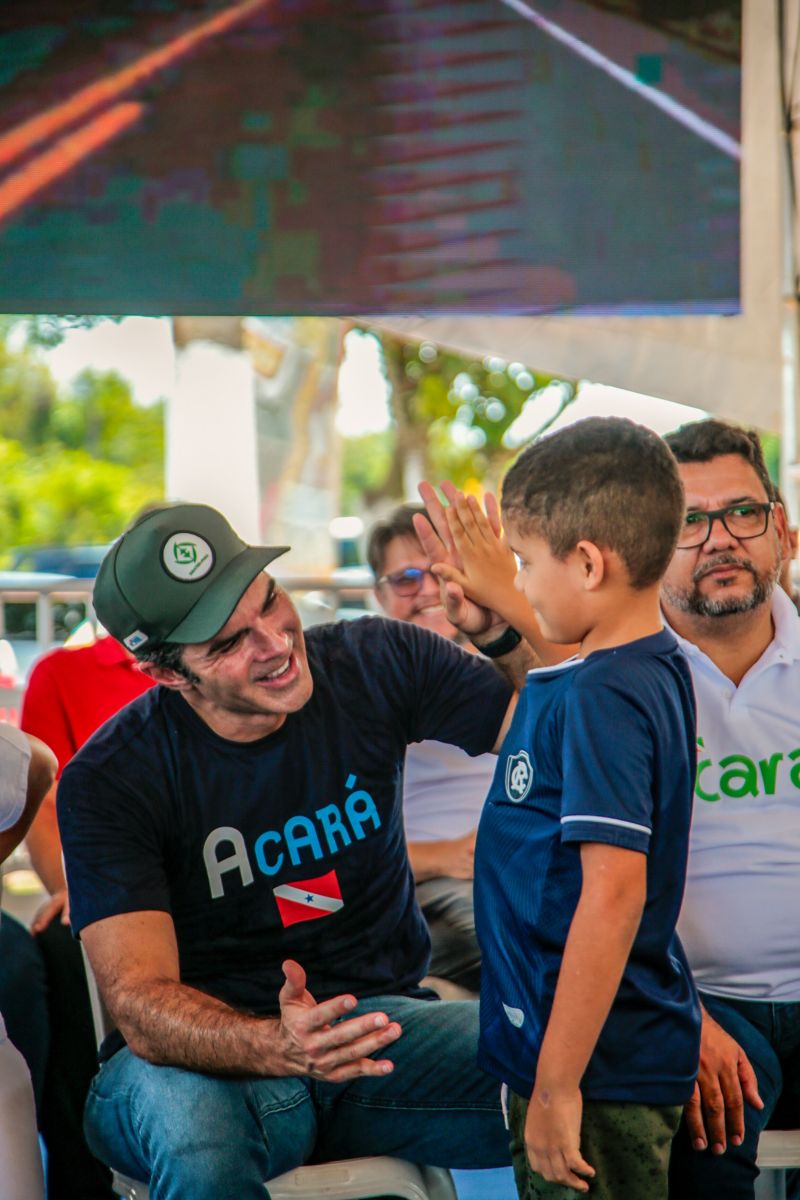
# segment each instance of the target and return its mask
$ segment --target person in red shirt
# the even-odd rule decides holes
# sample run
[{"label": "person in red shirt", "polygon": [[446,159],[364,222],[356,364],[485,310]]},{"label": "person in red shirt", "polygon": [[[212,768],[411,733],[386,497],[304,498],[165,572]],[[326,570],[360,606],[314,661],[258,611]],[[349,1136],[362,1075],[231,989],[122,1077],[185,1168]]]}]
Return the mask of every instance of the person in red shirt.
[{"label": "person in red shirt", "polygon": [[59,776],[67,762],[97,728],[130,701],[152,686],[152,682],[129,652],[111,636],[100,636],[89,645],[57,648],[43,655],[33,668],[24,697],[21,724],[47,726],[59,764]]},{"label": "person in red shirt", "polygon": [[[89,1083],[96,1070],[96,1044],[81,952],[69,929],[69,908],[56,815],[57,780],[46,796],[26,840],[32,863],[50,897],[35,916],[30,933],[11,918],[3,921],[1,954],[6,965],[2,989],[7,1027],[29,1065],[35,1086],[40,1129],[47,1148],[47,1200],[111,1200],[110,1174],[91,1154],[83,1138],[82,1115]],[[51,745],[58,761],[58,778],[68,761],[100,725],[153,684],[123,646],[112,637],[102,637],[87,646],[57,648],[43,656],[33,668],[23,700],[20,727]]]}]

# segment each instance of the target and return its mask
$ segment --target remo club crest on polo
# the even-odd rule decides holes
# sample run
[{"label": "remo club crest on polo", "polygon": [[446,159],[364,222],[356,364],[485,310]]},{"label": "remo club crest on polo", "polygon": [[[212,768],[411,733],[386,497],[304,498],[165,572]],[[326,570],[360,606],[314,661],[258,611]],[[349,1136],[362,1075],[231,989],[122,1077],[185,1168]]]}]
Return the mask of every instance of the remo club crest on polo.
[{"label": "remo club crest on polo", "polygon": [[176,580],[191,582],[202,579],[213,569],[215,558],[213,549],[207,541],[199,535],[189,532],[178,532],[169,537],[162,550],[162,563],[168,574]]},{"label": "remo club crest on polo", "polygon": [[505,788],[508,798],[514,803],[520,803],[529,793],[533,779],[533,769],[527,751],[523,749],[507,758],[505,772]]}]

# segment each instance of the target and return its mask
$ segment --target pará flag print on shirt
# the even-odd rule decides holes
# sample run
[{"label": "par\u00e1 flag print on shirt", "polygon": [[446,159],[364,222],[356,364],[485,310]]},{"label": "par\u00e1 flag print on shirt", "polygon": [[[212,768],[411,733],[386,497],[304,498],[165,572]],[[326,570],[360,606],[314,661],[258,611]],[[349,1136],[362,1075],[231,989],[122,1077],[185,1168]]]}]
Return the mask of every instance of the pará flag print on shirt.
[{"label": "par\u00e1 flag print on shirt", "polygon": [[321,876],[277,886],[273,891],[283,926],[287,927],[296,923],[330,915],[344,907],[337,876],[334,869]]}]

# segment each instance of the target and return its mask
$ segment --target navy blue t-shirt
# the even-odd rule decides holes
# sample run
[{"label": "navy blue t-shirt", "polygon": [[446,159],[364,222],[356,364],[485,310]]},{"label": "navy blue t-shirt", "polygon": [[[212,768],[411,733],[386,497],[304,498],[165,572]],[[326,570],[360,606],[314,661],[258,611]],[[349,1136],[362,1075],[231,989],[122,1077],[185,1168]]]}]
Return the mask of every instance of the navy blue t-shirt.
[{"label": "navy blue t-shirt", "polygon": [[648,855],[646,905],[620,987],[580,1086],[585,1098],[655,1104],[681,1104],[690,1098],[698,1065],[700,1014],[694,985],[675,927],[684,889],[696,753],[694,696],[688,666],[672,634],[664,631],[634,642],[530,673],[500,755],[478,831],[475,864],[475,913],[482,958],[480,1065],[525,1097],[532,1092],[541,1043],[548,1022],[564,948],[581,889],[580,842],[603,842]]},{"label": "navy blue t-shirt", "polygon": [[75,930],[112,915],[144,910],[168,911],[176,927],[182,980],[245,1010],[261,1014],[276,1013],[284,958],[294,958],[307,970],[309,988],[318,1000],[347,991],[364,996],[412,990],[425,973],[429,952],[428,932],[417,908],[405,846],[401,808],[402,767],[407,743],[430,738],[454,743],[476,756],[494,745],[511,692],[492,667],[436,635],[407,624],[375,617],[316,627],[305,634],[314,687],[310,701],[275,732],[254,743],[230,742],[212,731],[177,692],[158,686],[130,704],[93,736],[65,769],[58,791],[58,808]]}]

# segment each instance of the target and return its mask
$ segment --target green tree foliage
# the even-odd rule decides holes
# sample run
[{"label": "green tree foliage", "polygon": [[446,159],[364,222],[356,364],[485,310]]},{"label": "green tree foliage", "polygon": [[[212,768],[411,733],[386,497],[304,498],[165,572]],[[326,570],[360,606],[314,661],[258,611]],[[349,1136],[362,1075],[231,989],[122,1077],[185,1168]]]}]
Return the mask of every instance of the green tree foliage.
[{"label": "green tree foliage", "polygon": [[61,344],[66,333],[73,329],[91,329],[104,322],[120,323],[125,317],[118,316],[51,314],[1,314],[0,319],[0,338],[4,338],[11,331],[18,333],[28,347],[51,349]]},{"label": "green tree foliage", "polygon": [[28,447],[40,446],[46,439],[50,418],[57,394],[56,384],[47,368],[26,350],[16,351],[9,349],[5,340],[0,336],[0,436],[13,439]]},{"label": "green tree foliage", "polygon": [[760,438],[766,466],[773,482],[779,484],[780,470],[781,440],[777,433],[761,432]]},{"label": "green tree foliage", "polygon": [[95,458],[144,470],[154,484],[162,477],[164,446],[164,419],[163,402],[144,409],[133,402],[128,383],[116,373],[85,370],[74,381],[70,393],[53,407],[50,430],[56,441],[72,449],[82,448]]},{"label": "green tree foliage", "polygon": [[[370,480],[361,490],[370,504],[383,498],[400,499],[410,493],[416,477],[439,478],[446,475],[460,485],[486,480],[493,487],[522,444],[514,436],[514,423],[556,383],[560,388],[558,404],[542,406],[541,422],[533,421],[529,438],[544,430],[575,396],[574,384],[531,370],[521,363],[507,363],[497,358],[470,358],[430,343],[414,344],[380,333],[385,373],[390,386],[393,428],[381,444],[357,440],[368,453]],[[345,495],[352,484],[347,469],[364,473],[365,463],[357,449],[345,458]]]},{"label": "green tree foliage", "polygon": [[342,462],[341,512],[346,515],[359,513],[366,499],[368,506],[372,498],[380,496],[392,464],[394,443],[394,432],[389,430],[344,439]]},{"label": "green tree foliage", "polygon": [[142,479],[135,469],[94,458],[83,450],[72,450],[51,446],[35,456],[28,455],[16,441],[0,440],[0,546],[3,560],[8,562],[8,551],[14,546],[102,543],[113,540],[138,511],[156,498],[151,484]]},{"label": "green tree foliage", "polygon": [[0,323],[0,561],[7,561],[12,546],[106,542],[116,536],[141,507],[163,496],[164,421],[162,404],[143,409],[134,403],[128,383],[114,372],[85,371],[66,389],[60,389],[41,359],[38,348],[47,341],[38,324],[30,337],[30,324],[5,318]]}]

